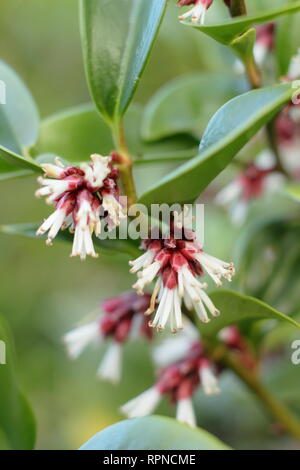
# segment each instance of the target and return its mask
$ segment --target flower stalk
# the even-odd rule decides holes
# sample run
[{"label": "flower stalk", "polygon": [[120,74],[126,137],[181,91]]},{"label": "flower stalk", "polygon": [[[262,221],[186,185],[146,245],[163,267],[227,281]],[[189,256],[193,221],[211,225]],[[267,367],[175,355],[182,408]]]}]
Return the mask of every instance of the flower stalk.
[{"label": "flower stalk", "polygon": [[132,172],[133,164],[132,157],[131,159],[126,141],[123,124],[120,120],[113,129],[113,133],[116,147],[118,154],[119,159],[118,166],[123,187],[125,195],[127,196],[128,207],[129,207],[137,202],[137,198],[135,185]]},{"label": "flower stalk", "polygon": [[232,17],[240,16],[245,15],[247,14],[247,10],[246,8],[245,1],[243,0],[231,0],[229,8],[230,8],[230,13]]}]

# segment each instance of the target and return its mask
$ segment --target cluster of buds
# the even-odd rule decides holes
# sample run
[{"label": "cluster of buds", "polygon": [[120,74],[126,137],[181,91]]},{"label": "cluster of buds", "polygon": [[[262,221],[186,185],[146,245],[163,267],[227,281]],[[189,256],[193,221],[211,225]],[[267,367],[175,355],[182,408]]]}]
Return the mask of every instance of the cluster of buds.
[{"label": "cluster of buds", "polygon": [[158,372],[158,379],[154,386],[147,390],[137,397],[131,400],[121,407],[121,412],[130,418],[145,416],[152,413],[159,403],[163,396],[168,396],[177,407],[176,417],[179,421],[184,422],[192,426],[196,426],[196,419],[192,401],[192,397],[199,386],[203,389],[204,393],[208,395],[218,394],[220,391],[218,384],[215,368],[204,352],[203,346],[200,341],[196,341],[191,345],[184,358],[170,364]]},{"label": "cluster of buds", "polygon": [[151,341],[153,330],[149,328],[144,312],[149,307],[150,295],[146,293],[142,297],[133,292],[126,292],[118,296],[107,299],[100,306],[102,313],[93,321],[76,328],[65,335],[64,339],[69,355],[72,359],[76,359],[90,343],[102,344],[107,339],[111,340],[110,344],[97,372],[99,378],[115,383],[119,382],[121,376],[122,360],[122,347],[127,340],[132,340],[142,336]]},{"label": "cluster of buds", "polygon": [[156,280],[150,304],[145,314],[149,315],[156,311],[154,318],[149,325],[160,330],[164,329],[169,320],[172,333],[183,328],[182,319],[182,302],[189,311],[194,308],[200,320],[206,324],[209,320],[207,310],[214,317],[219,316],[219,312],[205,291],[207,284],[199,281],[198,277],[204,275],[204,271],[211,277],[217,286],[222,286],[222,277],[230,281],[234,273],[234,267],[232,263],[227,263],[205,253],[196,238],[194,230],[180,230],[173,221],[170,225],[170,231],[159,239],[148,239],[143,241],[142,247],[146,252],[131,263],[131,273],[138,273],[138,281],[132,286],[141,296],[146,286]]},{"label": "cluster of buds", "polygon": [[42,164],[45,175],[37,180],[42,186],[36,193],[36,197],[47,196],[46,202],[50,205],[54,205],[56,210],[43,223],[37,231],[37,235],[42,235],[48,232],[46,244],[51,245],[59,230],[69,228],[74,234],[73,248],[71,256],[80,256],[82,260],[88,255],[96,257],[92,239],[92,235],[100,236],[104,225],[110,230],[119,225],[121,219],[126,217],[125,210],[120,201],[119,190],[117,183],[118,171],[111,163],[111,157],[105,157],[95,154],[91,156],[91,163],[82,163],[80,167],[70,166],[64,166],[57,157],[55,164]]},{"label": "cluster of buds", "polygon": [[255,161],[248,163],[242,171],[226,186],[217,194],[216,199],[217,204],[227,207],[229,207],[231,220],[236,225],[243,223],[247,215],[250,204],[252,200],[261,196],[271,191],[280,185],[282,179],[278,172],[273,154],[265,151],[258,155]]}]

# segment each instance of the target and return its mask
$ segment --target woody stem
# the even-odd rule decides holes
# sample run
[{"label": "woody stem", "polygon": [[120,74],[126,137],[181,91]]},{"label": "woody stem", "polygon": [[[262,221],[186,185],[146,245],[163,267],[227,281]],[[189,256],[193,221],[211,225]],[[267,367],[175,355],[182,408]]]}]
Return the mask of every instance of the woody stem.
[{"label": "woody stem", "polygon": [[246,5],[244,0],[231,0],[230,5],[230,10],[231,16],[235,17],[236,16],[246,15],[247,13]]}]

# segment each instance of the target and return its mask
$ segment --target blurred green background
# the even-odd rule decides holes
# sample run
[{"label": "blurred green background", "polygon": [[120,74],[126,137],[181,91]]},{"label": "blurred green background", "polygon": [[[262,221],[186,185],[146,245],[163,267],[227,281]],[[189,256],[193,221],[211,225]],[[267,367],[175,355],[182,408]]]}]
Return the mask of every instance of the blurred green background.
[{"label": "blurred green background", "polygon": [[[127,346],[124,379],[120,388],[98,382],[94,376],[102,352],[90,349],[77,362],[70,362],[66,356],[61,340],[62,335],[80,319],[95,309],[103,298],[129,288],[132,282],[127,269],[128,258],[100,256],[98,260],[88,260],[84,263],[69,258],[70,246],[56,242],[52,248],[46,248],[42,241],[11,237],[1,234],[0,239],[1,287],[0,298],[0,310],[7,318],[15,337],[18,360],[18,370],[22,386],[33,407],[37,420],[38,438],[36,448],[41,449],[68,449],[77,448],[96,432],[121,418],[117,410],[120,404],[144,390],[152,383],[153,378],[148,346],[143,344]],[[0,7],[1,58],[11,65],[25,81],[36,99],[43,117],[64,108],[89,101],[82,63],[76,0],[3,0]],[[229,70],[232,64],[232,57],[226,50],[190,28],[178,27],[177,19],[178,11],[175,5],[170,6],[151,58],[135,98],[138,103],[146,103],[150,96],[165,82],[179,75],[200,70]],[[212,398],[199,397],[199,424],[215,433],[227,443],[242,448],[254,446],[263,448],[275,446],[271,429],[260,409],[239,384],[229,376],[224,381],[225,392],[222,397]],[[0,186],[0,224],[40,221],[49,212],[43,201],[36,200],[33,195],[37,185],[34,178],[3,182]],[[224,215],[211,209],[207,214],[206,229],[207,251],[213,246],[214,255],[229,257],[235,234]],[[164,405],[163,412],[172,415],[174,410]],[[151,169],[157,174],[163,171],[160,167]],[[284,440],[282,445],[289,446],[289,441]]]}]

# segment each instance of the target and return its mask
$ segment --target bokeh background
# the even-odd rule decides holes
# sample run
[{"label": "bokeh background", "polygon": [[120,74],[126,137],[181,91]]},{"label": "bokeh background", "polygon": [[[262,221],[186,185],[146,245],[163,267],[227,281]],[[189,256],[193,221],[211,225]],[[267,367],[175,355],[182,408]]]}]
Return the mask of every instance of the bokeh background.
[{"label": "bokeh background", "polygon": [[[126,257],[109,257],[102,254],[98,260],[88,260],[83,263],[69,257],[70,246],[59,242],[47,249],[42,241],[12,237],[0,234],[0,261],[1,269],[0,310],[6,317],[12,329],[16,344],[20,382],[33,408],[37,421],[37,449],[76,449],[96,432],[120,419],[117,407],[152,384],[153,374],[148,345],[142,344],[129,345],[126,349],[124,379],[119,388],[96,381],[95,373],[102,350],[88,350],[77,362],[69,362],[61,341],[61,336],[79,320],[94,310],[103,298],[129,288],[133,280],[128,274]],[[43,117],[69,106],[88,102],[89,98],[82,62],[78,20],[77,0],[2,0],[0,8],[0,56],[18,72],[33,93]],[[196,71],[207,70],[224,72],[232,67],[233,57],[223,48],[196,32],[177,24],[178,11],[175,5],[170,5],[151,58],[135,98],[136,102],[143,104],[163,84],[177,76]],[[255,401],[234,378],[229,375],[223,381],[224,394],[220,397],[204,398],[200,392],[197,402],[199,424],[215,433],[227,443],[240,448],[262,448],[279,446],[269,422]],[[34,178],[0,182],[0,224],[34,222],[42,219],[48,210],[44,203],[35,199],[33,195],[37,185]],[[236,233],[223,213],[210,206],[207,210],[206,231],[207,249],[222,257],[231,257],[235,242]],[[172,416],[175,411],[165,403],[159,411]],[[164,167],[146,168],[156,174],[167,171]],[[282,446],[293,446],[284,438],[279,440]]]}]

